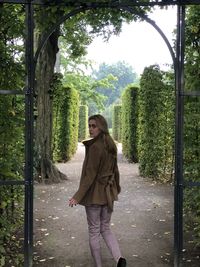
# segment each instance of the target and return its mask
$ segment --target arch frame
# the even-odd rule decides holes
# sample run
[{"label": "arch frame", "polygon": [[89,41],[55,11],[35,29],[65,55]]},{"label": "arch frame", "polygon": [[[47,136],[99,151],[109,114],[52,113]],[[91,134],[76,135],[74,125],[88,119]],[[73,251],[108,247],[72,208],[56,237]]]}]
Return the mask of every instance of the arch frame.
[{"label": "arch frame", "polygon": [[[52,30],[71,16],[75,15],[82,11],[101,8],[117,8],[127,10],[132,13],[135,6],[160,6],[173,5],[177,6],[177,25],[176,54],[173,50],[162,30],[154,22],[144,15],[143,19],[153,26],[161,36],[165,42],[171,54],[175,72],[176,104],[175,146],[175,172],[174,195],[174,266],[177,267],[181,266],[182,251],[183,245],[183,190],[184,186],[183,171],[183,122],[184,106],[183,101],[185,95],[190,96],[199,96],[199,92],[184,92],[184,61],[185,31],[185,9],[187,5],[193,5],[200,4],[199,0],[150,0],[150,2],[133,0],[121,1],[99,1],[76,1],[60,0],[54,1],[32,0],[0,0],[0,3],[17,4],[25,4],[26,12],[26,40],[25,44],[26,50],[26,69],[27,73],[26,82],[26,86],[24,91],[25,99],[25,176],[24,181],[0,181],[0,185],[24,185],[25,199],[24,250],[24,267],[32,267],[33,247],[33,135],[34,137],[33,116],[34,88],[35,86],[35,68],[40,51],[44,45]],[[38,51],[34,54],[33,44],[34,18],[34,5],[62,5],[74,7],[74,11],[59,19],[61,20],[49,30],[41,44]],[[16,90],[6,92],[0,89],[0,94],[22,94]],[[200,183],[197,183],[193,186],[200,186]]]}]

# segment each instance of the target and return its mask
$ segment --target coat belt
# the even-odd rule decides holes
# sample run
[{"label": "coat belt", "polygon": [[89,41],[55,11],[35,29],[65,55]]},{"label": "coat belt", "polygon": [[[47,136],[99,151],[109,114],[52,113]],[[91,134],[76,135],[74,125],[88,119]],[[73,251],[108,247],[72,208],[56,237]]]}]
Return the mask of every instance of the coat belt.
[{"label": "coat belt", "polygon": [[[113,172],[108,172],[98,177],[97,181],[101,184],[105,185],[106,196],[107,198],[108,203],[108,207],[110,211],[113,211],[113,202],[116,197],[117,199],[117,190],[115,185],[114,187],[115,180],[115,176]],[[111,198],[114,197],[114,199]]]}]

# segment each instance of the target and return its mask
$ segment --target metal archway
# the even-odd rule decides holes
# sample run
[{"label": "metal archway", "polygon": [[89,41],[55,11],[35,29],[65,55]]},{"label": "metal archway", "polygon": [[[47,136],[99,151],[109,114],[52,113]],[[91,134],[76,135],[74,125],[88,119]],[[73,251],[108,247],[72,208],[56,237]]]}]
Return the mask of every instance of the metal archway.
[{"label": "metal archway", "polygon": [[[77,8],[70,12],[62,16],[54,26],[50,28],[41,41],[37,50],[34,57],[34,62],[36,66],[37,62],[40,53],[46,42],[50,36],[59,25],[60,25],[70,18],[78,14],[79,13],[90,10],[99,9],[97,8],[103,8],[102,5],[99,7],[98,5],[94,7],[87,6],[89,7],[81,7]],[[110,6],[108,7],[111,8],[120,9],[125,10],[133,14],[137,15],[148,23],[152,26],[153,26],[155,30],[159,33],[162,38],[167,46],[168,49],[172,58],[172,61],[175,69],[175,62],[176,60],[175,55],[173,49],[164,33],[163,32],[156,24],[155,21],[154,21],[147,16],[143,14],[138,13],[130,7],[126,6],[117,6],[115,5],[114,7]]]},{"label": "metal archway", "polygon": [[[169,42],[164,34],[158,26],[154,22],[144,15],[141,17],[155,28],[164,40],[170,52],[174,66],[175,72],[176,102],[175,157],[175,173],[174,196],[174,266],[179,267],[181,264],[183,241],[183,188],[184,184],[183,175],[183,102],[184,96],[200,96],[199,91],[195,92],[184,92],[184,50],[185,10],[185,5],[200,4],[199,0],[150,0],[147,2],[144,0],[104,1],[80,1],[60,0],[54,1],[32,0],[0,0],[0,3],[21,4],[25,4],[26,8],[26,65],[27,75],[25,93],[25,145],[25,177],[23,181],[0,181],[0,185],[24,185],[25,191],[25,207],[24,256],[25,260],[24,265],[26,267],[32,266],[33,246],[33,134],[33,104],[34,94],[35,70],[37,59],[42,48],[48,38],[54,29],[70,17],[75,15],[83,11],[100,8],[114,8],[123,9],[135,14],[135,12],[132,8],[136,6],[156,6],[177,5],[177,41],[175,54]],[[33,48],[34,11],[33,9],[34,5],[63,5],[76,8],[61,18],[49,31],[45,36],[35,55]],[[0,94],[23,94],[17,90],[6,91],[0,89]],[[192,186],[200,186],[200,183],[196,183]]]}]

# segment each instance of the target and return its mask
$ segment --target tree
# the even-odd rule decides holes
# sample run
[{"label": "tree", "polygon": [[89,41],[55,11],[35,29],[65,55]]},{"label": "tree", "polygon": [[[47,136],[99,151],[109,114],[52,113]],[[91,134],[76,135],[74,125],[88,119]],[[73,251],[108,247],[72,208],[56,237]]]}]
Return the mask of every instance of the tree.
[{"label": "tree", "polygon": [[72,86],[73,85],[78,90],[80,95],[81,103],[85,105],[86,103],[88,106],[91,100],[97,106],[99,110],[103,110],[104,108],[104,102],[106,98],[107,97],[97,91],[98,87],[102,86],[105,88],[111,89],[113,88],[113,84],[112,83],[116,78],[111,75],[109,75],[103,79],[99,80],[95,80],[90,76],[82,75],[73,73],[70,73],[66,74],[63,80],[63,83],[68,86]]},{"label": "tree", "polygon": [[107,88],[101,87],[98,88],[98,92],[99,92],[107,96],[107,101],[106,99],[105,105],[108,106],[115,102],[121,95],[121,94],[124,89],[128,84],[136,82],[137,78],[137,74],[136,74],[131,66],[124,62],[119,61],[117,63],[109,65],[105,63],[103,63],[100,65],[98,70],[93,72],[93,76],[98,80],[106,77],[107,75],[112,74],[116,79],[113,83],[114,90],[110,91],[111,90],[107,90]]}]

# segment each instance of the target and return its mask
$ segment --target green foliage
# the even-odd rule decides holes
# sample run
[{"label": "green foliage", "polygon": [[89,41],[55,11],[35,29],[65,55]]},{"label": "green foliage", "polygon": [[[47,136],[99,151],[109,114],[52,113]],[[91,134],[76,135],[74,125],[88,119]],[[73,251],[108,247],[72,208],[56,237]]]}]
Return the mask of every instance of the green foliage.
[{"label": "green foliage", "polygon": [[141,175],[153,178],[153,179],[157,180],[159,179],[163,181],[172,179],[173,147],[173,128],[174,100],[173,96],[174,90],[172,85],[164,83],[164,79],[163,74],[157,66],[149,66],[151,67],[145,68],[141,78],[138,99],[138,108],[139,106],[138,115],[138,151],[140,167],[139,167]]},{"label": "green foliage", "polygon": [[[184,172],[184,179],[187,181],[200,182],[200,121],[200,97],[185,97],[184,102]],[[185,60],[186,61],[185,68],[185,91],[200,91],[200,82],[199,78],[200,74],[200,67],[199,69],[200,61],[200,6],[192,6],[187,9],[186,18],[186,37]],[[195,188],[186,188],[184,191],[184,204],[185,220],[187,228],[193,233],[193,239],[196,245],[200,246],[200,193],[199,186]]]},{"label": "green foliage", "polygon": [[97,107],[100,112],[104,109],[104,102],[106,97],[102,94],[97,91],[98,86],[103,86],[108,89],[113,87],[112,82],[112,81],[116,79],[111,75],[109,75],[103,79],[99,80],[94,80],[91,76],[87,76],[79,73],[65,73],[64,76],[63,82],[65,86],[72,87],[76,88],[78,90],[80,97],[81,104],[85,105],[90,106],[90,109],[89,114],[93,113],[92,108],[90,102],[93,106]]},{"label": "green foliage", "polygon": [[[23,113],[22,111],[24,107],[21,97],[5,96],[0,95],[0,180],[22,180],[23,176],[24,156],[24,126]],[[21,207],[23,199],[23,192],[22,188],[11,186],[0,186],[0,252],[0,262],[5,262],[5,267],[10,261],[14,265],[19,259],[19,252],[21,243],[13,239],[17,231],[21,228],[23,210]],[[12,255],[10,252],[12,250]]]},{"label": "green foliage", "polygon": [[23,254],[20,253],[22,249],[23,244],[20,239],[23,235],[23,224],[22,226],[23,218],[23,210],[22,206],[23,196],[22,198],[24,192],[23,188],[19,188],[19,186],[1,186],[0,189],[0,266],[23,266]]},{"label": "green foliage", "polygon": [[88,107],[85,105],[80,105],[79,110],[79,129],[78,140],[81,141],[87,138],[88,136]]},{"label": "green foliage", "polygon": [[125,90],[122,97],[122,143],[123,153],[127,159],[133,162],[137,162],[138,161],[137,142],[137,122],[138,112],[137,101],[138,87],[134,87],[130,84]]},{"label": "green foliage", "polygon": [[[23,180],[24,156],[24,98],[17,96],[0,95],[0,180]],[[0,18],[1,22],[0,27],[0,67],[1,71],[0,80],[0,90],[12,90],[16,89],[20,90],[24,86],[23,81],[24,75],[23,54],[23,50],[22,45],[19,44],[19,40],[22,39],[22,35],[24,28],[24,18],[23,7],[20,5],[9,5],[5,4],[0,6]],[[20,252],[22,248],[22,244],[19,241],[20,230],[22,230],[23,211],[22,207],[23,199],[23,189],[18,186],[0,186],[0,266],[23,266],[23,258]]]},{"label": "green foliage", "polygon": [[113,83],[113,90],[109,90],[101,85],[98,89],[98,91],[108,97],[105,101],[105,106],[109,106],[113,103],[120,97],[123,90],[127,85],[131,83],[136,82],[137,78],[137,76],[131,66],[124,62],[119,61],[115,64],[109,65],[105,63],[103,63],[99,66],[99,70],[95,71],[94,71],[93,75],[97,80],[102,79],[112,74],[115,78],[112,83]]},{"label": "green foliage", "polygon": [[78,93],[75,89],[67,87],[60,87],[57,92],[57,93],[54,97],[54,107],[55,105],[54,114],[54,146],[53,153],[55,161],[66,161],[70,159],[76,151],[77,147],[78,139],[78,130],[79,108],[79,97]]},{"label": "green foliage", "polygon": [[112,131],[112,135],[114,139],[115,140],[119,142],[121,142],[122,128],[122,105],[114,105],[113,108],[113,116]]},{"label": "green foliage", "polygon": [[22,82],[24,67],[22,63],[23,50],[23,46],[19,44],[19,39],[22,38],[23,27],[24,27],[22,15],[22,7],[15,5],[5,5],[0,5],[0,17],[1,21],[0,28],[0,67],[1,71],[0,82],[0,88],[5,90],[10,89],[19,89],[23,86]]}]

